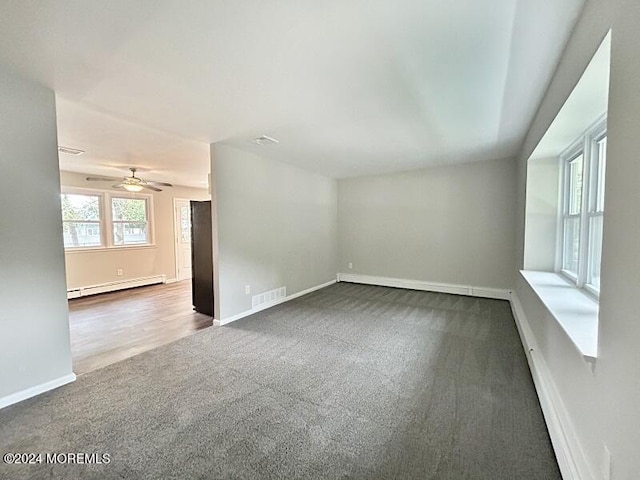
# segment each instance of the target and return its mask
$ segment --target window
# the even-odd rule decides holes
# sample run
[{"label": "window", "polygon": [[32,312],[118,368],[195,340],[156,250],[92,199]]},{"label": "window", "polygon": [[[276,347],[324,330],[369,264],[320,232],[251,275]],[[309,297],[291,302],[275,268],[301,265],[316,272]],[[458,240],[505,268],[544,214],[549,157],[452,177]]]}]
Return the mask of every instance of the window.
[{"label": "window", "polygon": [[182,206],[180,210],[180,220],[181,242],[184,243],[191,243],[191,222],[190,211],[188,206]]},{"label": "window", "polygon": [[63,230],[64,244],[65,248],[84,247],[96,247],[103,246],[103,241],[101,227],[101,195],[69,194],[62,194],[61,202],[63,221]]},{"label": "window", "polygon": [[563,223],[564,239],[563,246],[564,250],[563,255],[563,270],[572,276],[576,280],[578,273],[580,237],[580,222],[582,195],[583,154],[581,153],[569,161],[566,167],[566,189],[567,187],[566,200],[567,204],[565,208]]},{"label": "window", "polygon": [[591,204],[588,213],[588,224],[589,234],[586,285],[599,292],[600,288],[600,273],[603,227],[604,201],[605,173],[606,169],[606,153],[607,137],[603,136],[595,142],[594,159],[592,166],[592,174],[593,180]]},{"label": "window", "polygon": [[583,287],[595,295],[599,295],[600,285],[600,271],[604,207],[604,193],[606,162],[606,122],[602,120],[589,130],[568,150],[561,157],[563,168],[561,246],[560,271],[579,287]]},{"label": "window", "polygon": [[151,206],[152,196],[138,193],[127,196],[121,194],[117,195],[102,191],[83,189],[65,189],[61,196],[63,224],[64,245],[66,249],[99,248],[110,248],[152,244],[151,213]]},{"label": "window", "polygon": [[147,228],[148,224],[147,203],[147,199],[114,197],[111,199],[112,213],[112,223],[113,245],[125,245],[148,244],[148,237]]}]

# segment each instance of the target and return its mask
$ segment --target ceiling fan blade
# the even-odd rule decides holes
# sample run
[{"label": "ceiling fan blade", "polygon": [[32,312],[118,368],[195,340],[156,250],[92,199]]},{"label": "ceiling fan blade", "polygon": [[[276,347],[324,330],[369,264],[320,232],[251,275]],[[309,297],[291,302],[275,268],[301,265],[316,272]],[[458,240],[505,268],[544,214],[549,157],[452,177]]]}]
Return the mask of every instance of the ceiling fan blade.
[{"label": "ceiling fan blade", "polygon": [[124,184],[122,183],[114,185],[111,187],[115,189],[119,189],[123,188]]},{"label": "ceiling fan blade", "polygon": [[173,184],[165,182],[158,182],[154,181],[146,180],[146,183],[149,184],[159,186],[172,187],[173,185]]},{"label": "ceiling fan blade", "polygon": [[154,186],[150,185],[148,183],[146,184],[141,185],[143,188],[158,192],[162,191],[163,190]]},{"label": "ceiling fan blade", "polygon": [[95,176],[97,177],[86,177],[86,180],[89,181],[116,181],[121,179],[117,177],[99,177]]}]

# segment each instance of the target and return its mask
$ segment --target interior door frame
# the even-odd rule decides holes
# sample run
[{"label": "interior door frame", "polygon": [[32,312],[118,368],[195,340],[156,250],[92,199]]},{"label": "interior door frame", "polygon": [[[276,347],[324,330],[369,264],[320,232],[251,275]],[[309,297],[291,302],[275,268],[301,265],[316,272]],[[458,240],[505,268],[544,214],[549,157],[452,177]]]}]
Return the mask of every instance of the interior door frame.
[{"label": "interior door frame", "polygon": [[175,281],[187,280],[184,278],[179,278],[179,258],[180,240],[179,242],[180,234],[180,225],[178,224],[177,207],[177,202],[186,202],[189,206],[190,199],[177,197],[173,197],[173,209],[174,241],[174,251],[175,273]]}]

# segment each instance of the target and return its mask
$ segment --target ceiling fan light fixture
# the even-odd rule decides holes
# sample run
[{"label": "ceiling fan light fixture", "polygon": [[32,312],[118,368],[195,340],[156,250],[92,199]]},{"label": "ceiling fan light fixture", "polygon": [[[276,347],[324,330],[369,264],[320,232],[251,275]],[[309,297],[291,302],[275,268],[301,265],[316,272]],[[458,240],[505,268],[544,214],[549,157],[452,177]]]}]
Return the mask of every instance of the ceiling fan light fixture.
[{"label": "ceiling fan light fixture", "polygon": [[124,184],[123,187],[125,189],[128,191],[133,192],[139,192],[143,190],[143,186],[138,184]]}]

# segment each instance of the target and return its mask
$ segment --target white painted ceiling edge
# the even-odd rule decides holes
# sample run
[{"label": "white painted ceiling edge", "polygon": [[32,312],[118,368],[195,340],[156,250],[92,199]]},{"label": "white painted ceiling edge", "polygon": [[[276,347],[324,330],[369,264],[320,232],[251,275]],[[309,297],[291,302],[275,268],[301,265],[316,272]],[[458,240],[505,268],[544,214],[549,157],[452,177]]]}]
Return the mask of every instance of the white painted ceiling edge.
[{"label": "white painted ceiling edge", "polygon": [[[0,60],[57,91],[60,140],[88,152],[81,157],[61,160],[63,168],[97,172],[132,163],[158,172],[162,179],[195,186],[205,183],[209,143],[222,142],[338,178],[412,169],[438,164],[511,157],[517,152],[585,0],[454,0],[447,2],[416,0],[325,0],[220,1],[128,0],[65,2],[4,2],[0,9]],[[251,144],[250,139],[265,134],[280,139],[280,144],[262,147]]]}]

